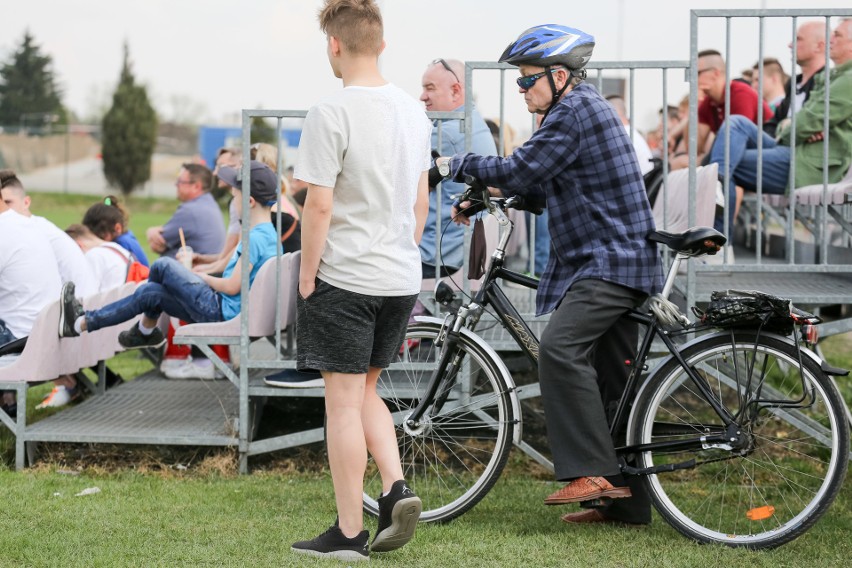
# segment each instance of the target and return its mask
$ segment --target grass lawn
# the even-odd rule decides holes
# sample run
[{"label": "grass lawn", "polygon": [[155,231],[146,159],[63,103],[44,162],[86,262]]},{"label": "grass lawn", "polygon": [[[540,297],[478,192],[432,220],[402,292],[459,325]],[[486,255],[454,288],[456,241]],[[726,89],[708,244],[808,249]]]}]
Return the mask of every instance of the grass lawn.
[{"label": "grass lawn", "polygon": [[[32,201],[31,210],[34,214],[47,218],[63,230],[71,224],[80,223],[87,209],[99,200],[96,196],[88,195],[78,195],[58,193],[49,193],[31,192]],[[145,235],[147,228],[162,225],[172,216],[179,204],[176,198],[172,199],[139,197],[132,196],[128,198],[121,197],[119,193],[120,199],[130,212],[130,228],[136,236],[151,261],[159,257],[149,249]]]},{"label": "grass lawn", "polygon": [[[49,454],[34,467],[23,472],[13,472],[13,442],[5,429],[0,426],[0,541],[0,566],[328,566],[341,564],[292,555],[289,548],[292,541],[315,536],[333,521],[335,513],[331,485],[321,448],[297,449],[252,459],[253,473],[244,477],[235,474],[235,456],[228,449],[206,453],[192,448],[178,451],[81,445]],[[852,482],[848,481],[824,518],[804,536],[773,551],[755,552],[694,544],[673,530],[655,514],[653,525],[642,529],[592,526],[570,527],[558,520],[570,507],[544,507],[541,500],[558,487],[516,450],[505,473],[485,500],[459,519],[448,524],[420,526],[415,541],[399,551],[373,555],[370,561],[389,566],[434,567],[551,567],[713,567],[848,566],[852,557]],[[80,220],[93,197],[35,193],[33,210],[63,227]],[[177,202],[167,200],[131,199],[132,227],[144,246],[145,227],[160,224],[171,215]],[[831,364],[852,369],[852,334],[830,338],[821,344]],[[110,366],[130,379],[151,367],[132,352],[114,357]],[[852,402],[852,379],[837,380],[848,404]],[[35,387],[28,399],[35,404],[49,385]],[[99,488],[99,493],[75,496],[87,488]],[[368,519],[367,528],[374,532],[375,520]]]},{"label": "grass lawn", "polygon": [[[0,494],[4,504],[0,527],[3,538],[2,566],[325,566],[342,564],[295,556],[288,550],[291,542],[316,535],[332,522],[335,514],[327,475],[260,473],[240,477],[188,474],[143,475],[130,471],[111,475],[67,475],[56,471],[0,472]],[[558,486],[519,475],[504,475],[486,499],[460,519],[445,525],[421,525],[414,542],[395,552],[373,555],[371,560],[387,566],[434,567],[513,567],[620,566],[675,567],[747,566],[751,567],[848,566],[852,492],[848,483],[828,515],[803,537],[774,551],[758,552],[697,545],[677,534],[657,517],[649,528],[569,527],[558,519],[569,507],[543,507],[541,499]],[[83,497],[74,495],[94,486],[101,492]],[[373,532],[376,523],[370,518],[366,527]]]}]

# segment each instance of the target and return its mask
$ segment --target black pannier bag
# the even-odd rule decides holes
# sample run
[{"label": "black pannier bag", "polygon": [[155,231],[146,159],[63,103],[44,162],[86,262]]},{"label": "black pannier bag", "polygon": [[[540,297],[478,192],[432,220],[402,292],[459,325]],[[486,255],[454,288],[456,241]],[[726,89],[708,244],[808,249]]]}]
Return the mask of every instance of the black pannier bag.
[{"label": "black pannier bag", "polygon": [[703,311],[696,307],[692,308],[694,314],[700,319],[701,323],[724,329],[736,328],[749,329],[759,329],[784,335],[791,335],[794,327],[794,320],[791,314],[793,310],[791,300],[782,298],[756,291],[725,290],[712,292],[709,304]]}]

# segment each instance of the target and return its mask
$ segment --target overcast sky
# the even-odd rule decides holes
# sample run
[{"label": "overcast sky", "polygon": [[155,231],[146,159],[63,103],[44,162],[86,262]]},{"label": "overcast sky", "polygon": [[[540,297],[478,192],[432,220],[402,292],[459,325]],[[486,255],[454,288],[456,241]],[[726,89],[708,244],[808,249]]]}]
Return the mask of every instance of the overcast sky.
[{"label": "overcast sky", "polygon": [[[241,108],[306,109],[320,96],[340,87],[327,65],[324,40],[315,17],[322,0],[148,0],[137,2],[114,0],[25,0],[3,10],[0,37],[0,58],[6,62],[28,28],[44,51],[52,57],[66,105],[84,117],[108,101],[119,75],[123,41],[128,40],[136,78],[146,85],[162,117],[202,119],[210,123],[236,123]],[[579,28],[597,37],[593,61],[688,60],[690,9],[778,8],[785,9],[816,5],[822,8],[850,8],[850,1],[718,0],[595,0],[591,2],[545,0],[382,0],[387,48],[381,60],[384,76],[418,98],[421,75],[427,63],[437,57],[494,62],[509,42],[530,25],[557,23]],[[737,71],[754,64],[758,53],[757,20],[733,23],[732,68]],[[637,77],[636,116],[642,129],[654,122],[654,109],[662,106],[661,74],[651,78]],[[790,19],[767,19],[764,55],[781,58],[789,72]],[[474,94],[486,117],[497,115],[497,72],[483,72]],[[506,118],[523,130],[530,123],[510,72],[507,76]],[[699,49],[712,47],[724,50],[724,20],[706,20],[699,30]],[[669,75],[668,99],[674,103],[689,90],[681,74]]]}]

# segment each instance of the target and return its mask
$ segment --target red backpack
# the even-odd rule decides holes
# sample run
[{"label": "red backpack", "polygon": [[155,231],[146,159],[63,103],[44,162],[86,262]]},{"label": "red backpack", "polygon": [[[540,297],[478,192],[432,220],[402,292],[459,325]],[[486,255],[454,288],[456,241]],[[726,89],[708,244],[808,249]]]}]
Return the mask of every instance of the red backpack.
[{"label": "red backpack", "polygon": [[[137,260],[135,256],[130,252],[128,251],[129,256],[125,259],[127,263],[127,270],[125,280],[125,282],[140,282],[148,279],[149,273],[150,272],[149,268]],[[112,247],[106,247],[122,257],[124,259],[125,257],[117,250]]]}]

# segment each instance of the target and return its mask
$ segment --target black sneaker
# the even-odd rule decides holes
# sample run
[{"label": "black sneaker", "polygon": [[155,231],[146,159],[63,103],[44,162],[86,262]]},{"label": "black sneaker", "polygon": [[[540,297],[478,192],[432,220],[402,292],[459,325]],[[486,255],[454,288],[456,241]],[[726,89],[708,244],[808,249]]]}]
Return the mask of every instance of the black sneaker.
[{"label": "black sneaker", "polygon": [[422,502],[408,486],[404,480],[399,480],[394,483],[390,492],[386,496],[378,498],[379,512],[378,526],[376,535],[371,545],[371,549],[376,552],[384,552],[394,550],[403,546],[413,538],[422,509]]},{"label": "black sneaker", "polygon": [[267,385],[288,388],[320,388],[324,387],[324,380],[320,372],[315,370],[301,371],[294,369],[287,369],[265,377],[264,381]]},{"label": "black sneaker", "polygon": [[64,284],[61,291],[61,301],[59,321],[59,337],[75,337],[80,335],[74,329],[75,321],[84,314],[82,304],[75,298],[75,287],[74,283],[69,281]]},{"label": "black sneaker", "polygon": [[155,328],[150,334],[146,335],[141,332],[137,324],[134,324],[131,328],[120,333],[118,337],[119,344],[126,349],[155,348],[160,347],[166,343],[166,339],[159,328]]},{"label": "black sneaker", "polygon": [[347,538],[341,531],[337,522],[325,532],[311,540],[295,542],[290,549],[297,553],[320,557],[331,558],[348,561],[369,560],[369,533],[365,530],[361,532],[354,538]]}]

